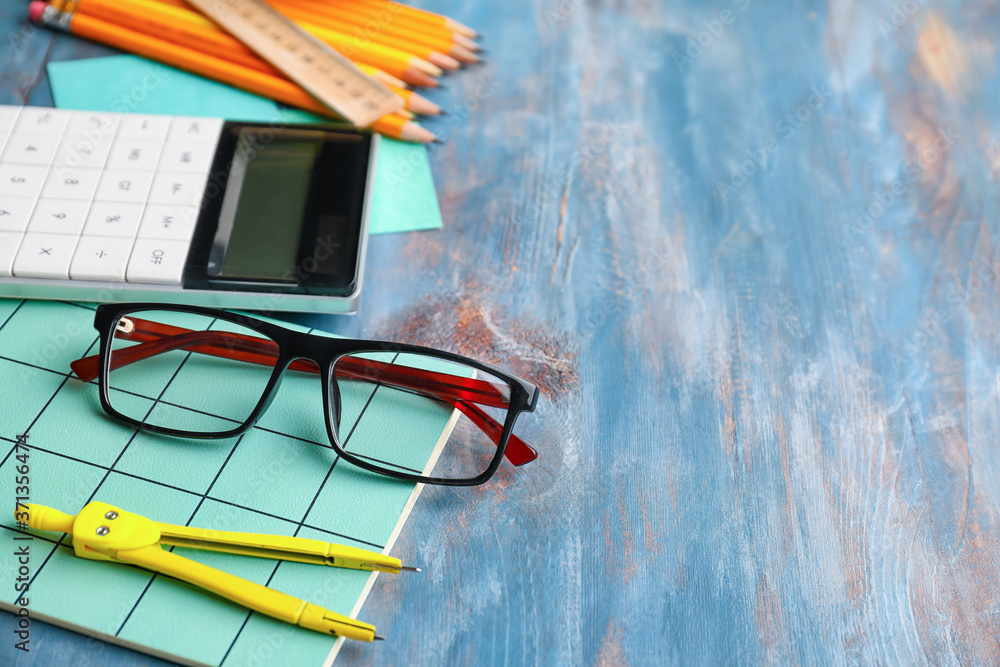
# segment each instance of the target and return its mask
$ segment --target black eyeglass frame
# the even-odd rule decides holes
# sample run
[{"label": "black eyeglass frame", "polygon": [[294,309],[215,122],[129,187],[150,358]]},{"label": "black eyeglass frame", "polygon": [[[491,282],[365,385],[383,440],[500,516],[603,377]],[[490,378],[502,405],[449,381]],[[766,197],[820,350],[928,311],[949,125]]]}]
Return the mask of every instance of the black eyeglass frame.
[{"label": "black eyeglass frame", "polygon": [[[539,392],[535,385],[492,366],[457,354],[416,345],[359,339],[335,338],[300,332],[249,316],[208,307],[155,303],[118,303],[98,305],[93,322],[100,340],[98,384],[101,406],[108,414],[141,430],[171,436],[201,439],[219,439],[238,436],[253,427],[272,402],[287,367],[297,359],[311,360],[319,366],[328,438],[337,455],[352,464],[368,471],[407,481],[446,486],[474,486],[488,481],[496,472],[500,465],[515,423],[521,413],[535,411]],[[425,476],[407,473],[374,464],[347,451],[337,437],[333,419],[340,409],[339,399],[331,390],[336,362],[344,355],[381,352],[419,354],[465,365],[490,374],[506,383],[510,391],[509,407],[493,459],[484,472],[474,478],[458,479]],[[130,314],[139,318],[142,311],[155,311],[185,313],[207,316],[245,327],[269,339],[278,345],[278,357],[261,397],[246,421],[232,430],[208,433],[156,426],[125,415],[113,407],[110,398],[110,367],[112,347],[118,322]]]}]

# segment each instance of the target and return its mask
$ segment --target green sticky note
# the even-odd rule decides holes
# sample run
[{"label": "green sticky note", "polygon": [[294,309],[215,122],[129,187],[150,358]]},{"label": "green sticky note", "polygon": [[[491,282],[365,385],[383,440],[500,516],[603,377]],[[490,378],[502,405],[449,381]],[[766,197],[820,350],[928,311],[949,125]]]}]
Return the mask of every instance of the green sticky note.
[{"label": "green sticky note", "polygon": [[[398,232],[441,228],[442,221],[426,148],[422,145],[388,139],[383,139],[379,149],[370,217],[372,226],[371,233]],[[282,122],[293,123],[323,122],[322,118],[303,111],[292,109],[279,109],[279,118]],[[378,232],[373,228],[378,220]]]},{"label": "green sticky note", "polygon": [[[136,56],[122,55],[89,59],[48,63],[47,69],[55,105],[62,108],[102,111],[219,117],[255,122],[301,123],[325,121],[307,112],[281,108],[273,101]],[[425,146],[383,138],[378,155],[370,216],[370,234],[441,228],[442,221]]]}]

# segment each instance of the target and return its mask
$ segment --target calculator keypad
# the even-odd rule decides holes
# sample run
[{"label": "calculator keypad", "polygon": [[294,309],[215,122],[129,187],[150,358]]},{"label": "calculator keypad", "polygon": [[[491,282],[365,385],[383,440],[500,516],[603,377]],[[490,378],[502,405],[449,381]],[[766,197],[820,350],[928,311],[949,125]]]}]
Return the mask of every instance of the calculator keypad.
[{"label": "calculator keypad", "polygon": [[[21,107],[15,127],[15,133],[38,133],[53,134],[61,136],[73,112],[51,108],[37,107]],[[86,112],[76,112],[85,114]]]},{"label": "calculator keypad", "polygon": [[132,251],[132,256],[127,268],[126,281],[133,282],[176,284],[180,283],[188,248],[188,242],[138,238],[135,242]]},{"label": "calculator keypad", "polygon": [[54,161],[54,166],[69,168],[100,168],[104,166],[112,145],[114,137],[109,134],[89,134],[87,135],[68,135],[63,138]]},{"label": "calculator keypad", "polygon": [[135,282],[179,285],[223,120],[210,118],[108,113],[0,105],[0,276]]},{"label": "calculator keypad", "polygon": [[7,164],[0,161],[0,197],[13,196],[37,198],[40,193],[49,170],[47,166],[20,164]]},{"label": "calculator keypad", "polygon": [[29,231],[25,234],[14,262],[13,273],[18,277],[51,278],[68,278],[70,265],[77,242],[77,237],[73,235],[54,233],[38,233]]},{"label": "calculator keypad", "polygon": [[78,200],[44,199],[38,200],[33,213],[27,231],[79,235],[84,227],[90,202]]},{"label": "calculator keypad", "polygon": [[70,278],[76,280],[124,281],[126,268],[132,251],[133,241],[128,238],[116,238],[100,236],[85,236],[79,240],[70,269]]},{"label": "calculator keypad", "polygon": [[9,232],[24,232],[32,215],[36,202],[35,198],[30,198],[11,196],[5,196],[0,202],[0,231]]},{"label": "calculator keypad", "polygon": [[5,163],[13,163],[43,165],[49,165],[52,161],[58,147],[60,136],[52,134],[46,134],[22,132],[15,132],[8,140],[1,159]]},{"label": "calculator keypad", "polygon": [[12,275],[12,267],[14,258],[16,255],[24,234],[14,232],[0,231],[0,276],[8,277]]}]

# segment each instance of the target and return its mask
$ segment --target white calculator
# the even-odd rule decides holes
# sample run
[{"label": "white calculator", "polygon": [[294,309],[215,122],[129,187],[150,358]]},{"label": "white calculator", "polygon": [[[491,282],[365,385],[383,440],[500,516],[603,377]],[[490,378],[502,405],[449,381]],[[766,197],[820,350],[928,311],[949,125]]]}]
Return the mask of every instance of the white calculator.
[{"label": "white calculator", "polygon": [[180,303],[268,311],[354,313],[360,296],[377,136],[334,125],[284,125],[238,122],[215,118],[72,111],[37,107],[0,106],[0,296],[90,301],[140,301]]}]

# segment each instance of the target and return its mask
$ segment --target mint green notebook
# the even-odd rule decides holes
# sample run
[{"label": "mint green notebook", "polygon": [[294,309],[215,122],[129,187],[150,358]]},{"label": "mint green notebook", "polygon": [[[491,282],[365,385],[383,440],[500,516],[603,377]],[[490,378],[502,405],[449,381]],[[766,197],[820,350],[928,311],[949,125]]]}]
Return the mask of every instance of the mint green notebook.
[{"label": "mint green notebook", "polygon": [[[169,439],[141,432],[107,417],[100,407],[96,383],[84,383],[68,373],[71,360],[98,352],[92,305],[0,299],[0,490],[8,501],[26,493],[16,485],[20,463],[14,453],[17,435],[28,433],[28,501],[74,514],[90,500],[103,501],[158,521],[224,530],[301,536],[389,553],[422,486],[385,478],[337,461],[326,436],[319,378],[288,372],[274,401],[258,425],[240,438],[218,441]],[[10,555],[25,544],[30,548],[28,606],[33,617],[184,664],[231,667],[244,665],[305,667],[331,664],[344,641],[273,620],[182,582],[129,566],[76,558],[66,535],[41,532],[18,532],[12,514],[0,519],[0,551]],[[179,548],[176,553],[356,618],[377,574]],[[433,403],[415,405],[405,419],[389,418],[376,394],[353,428],[353,439],[391,439],[426,452],[427,460],[444,444],[455,422],[454,412]],[[17,558],[0,558],[0,581],[14,582],[18,575]],[[183,378],[225,388],[226,376]],[[12,587],[0,606],[13,611],[16,594]],[[199,369],[182,368],[178,373],[207,374]]]}]

